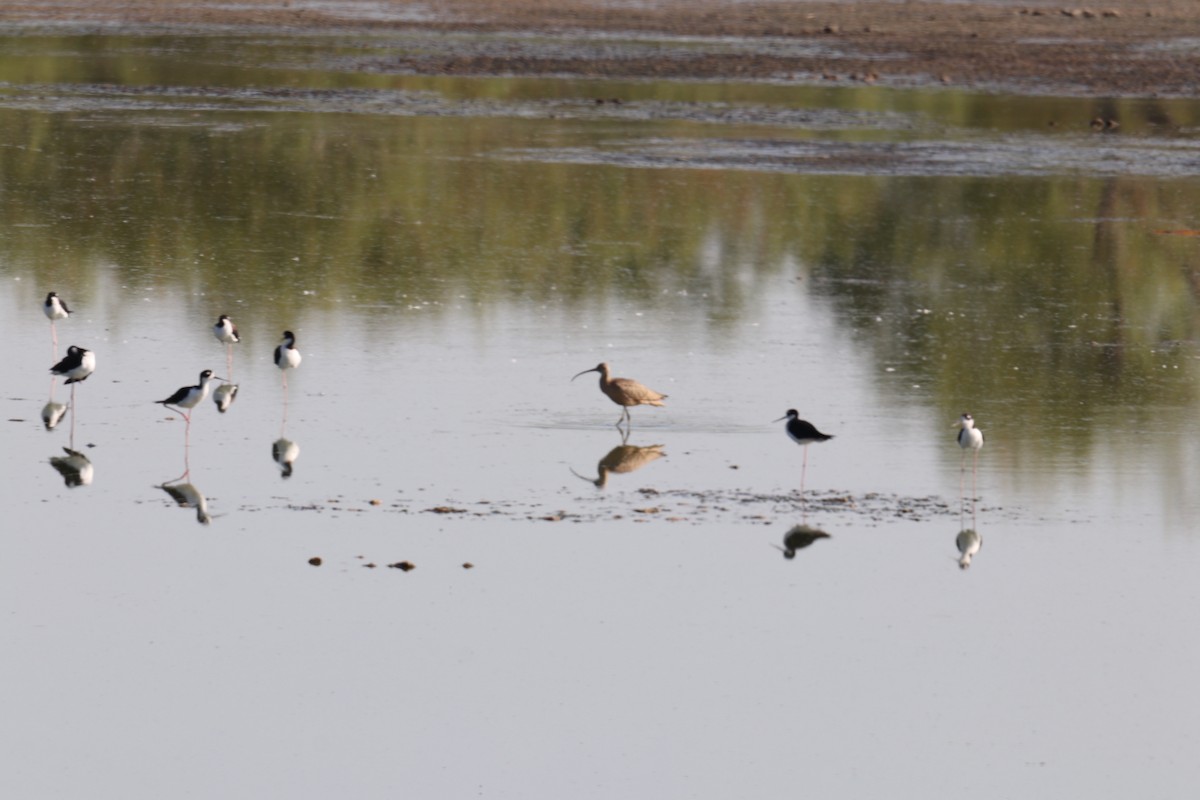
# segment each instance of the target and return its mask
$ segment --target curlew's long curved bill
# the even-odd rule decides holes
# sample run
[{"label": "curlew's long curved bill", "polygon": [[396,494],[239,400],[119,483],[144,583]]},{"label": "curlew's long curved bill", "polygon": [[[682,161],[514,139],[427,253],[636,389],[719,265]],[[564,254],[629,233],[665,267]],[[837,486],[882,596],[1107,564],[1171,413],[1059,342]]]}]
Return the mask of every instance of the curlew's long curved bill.
[{"label": "curlew's long curved bill", "polygon": [[573,376],[572,381],[582,375],[592,372],[598,372],[600,371],[599,367],[595,367],[590,369],[583,371]]}]

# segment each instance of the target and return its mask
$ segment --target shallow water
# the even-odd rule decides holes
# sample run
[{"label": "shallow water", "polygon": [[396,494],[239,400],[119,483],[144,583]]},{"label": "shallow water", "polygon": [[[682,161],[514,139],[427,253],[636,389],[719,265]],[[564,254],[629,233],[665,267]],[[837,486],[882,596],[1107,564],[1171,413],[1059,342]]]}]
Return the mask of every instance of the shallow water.
[{"label": "shallow water", "polygon": [[[1176,796],[1199,778],[1191,747],[1197,615],[1197,320],[1193,103],[1122,103],[1117,133],[1087,129],[1100,104],[880,90],[420,78],[330,71],[347,43],[26,37],[0,50],[0,338],[3,343],[4,633],[12,654],[2,730],[15,795],[57,797],[465,794],[526,797],[871,795]],[[74,308],[57,337],[97,352],[98,372],[76,388],[76,410],[47,433],[39,414],[69,394],[46,373],[55,356],[40,302],[53,289]],[[581,371],[602,361],[670,396],[666,408],[636,408],[627,443],[663,454],[595,483],[622,455],[616,408]],[[196,410],[186,451],[183,423],[155,403],[208,367],[238,384],[238,396],[223,415],[207,402]],[[966,409],[988,433],[973,493],[951,426]],[[775,421],[791,406],[835,438],[804,457]],[[296,331],[304,360],[285,393],[270,353],[285,327]],[[70,487],[52,462],[67,446],[90,461],[87,485]],[[226,312],[242,331],[231,365],[209,329]],[[777,546],[798,523],[829,533],[786,559]],[[970,570],[959,570],[955,536],[968,527],[983,537]],[[185,482],[204,496],[203,509],[183,508],[161,487]],[[281,438],[299,448],[288,478],[272,455]]]}]

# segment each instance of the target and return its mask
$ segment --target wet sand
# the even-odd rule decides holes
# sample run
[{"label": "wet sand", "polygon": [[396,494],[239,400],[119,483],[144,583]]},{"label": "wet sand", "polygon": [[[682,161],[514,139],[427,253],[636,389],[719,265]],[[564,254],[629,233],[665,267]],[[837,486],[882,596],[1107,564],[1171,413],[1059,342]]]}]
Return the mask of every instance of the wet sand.
[{"label": "wet sand", "polygon": [[[1042,2],[949,3],[929,2],[719,2],[715,0],[666,0],[590,2],[586,0],[443,0],[435,4],[401,2],[347,3],[292,0],[215,5],[188,0],[106,0],[70,5],[40,0],[18,1],[0,7],[0,25],[53,25],[57,31],[121,28],[190,31],[203,26],[251,26],[281,32],[392,30],[429,35],[431,44],[414,54],[361,62],[361,70],[430,74],[493,75],[572,75],[619,78],[775,80],[809,83],[861,82],[900,86],[937,85],[1024,93],[1108,96],[1187,96],[1195,93],[1200,80],[1200,3],[1169,0],[1148,3],[1120,0],[1092,7]],[[441,48],[436,35],[447,32],[485,34],[537,34],[508,49],[488,45],[487,36]],[[620,36],[694,38],[657,47],[629,46]]]}]

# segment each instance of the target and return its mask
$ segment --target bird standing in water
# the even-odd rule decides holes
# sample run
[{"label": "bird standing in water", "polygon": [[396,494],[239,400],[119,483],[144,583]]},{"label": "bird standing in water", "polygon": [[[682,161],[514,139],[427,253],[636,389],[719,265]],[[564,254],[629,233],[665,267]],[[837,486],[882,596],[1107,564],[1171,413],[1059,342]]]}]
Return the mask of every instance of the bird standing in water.
[{"label": "bird standing in water", "polygon": [[57,347],[56,320],[67,318],[71,312],[65,303],[57,296],[56,292],[49,292],[43,304],[43,312],[50,321],[52,333],[53,350],[56,358],[57,356]]},{"label": "bird standing in water", "polygon": [[287,390],[287,370],[296,368],[300,365],[302,358],[295,346],[295,334],[290,331],[284,331],[281,344],[276,347],[274,353],[274,363],[283,373],[283,388]]},{"label": "bird standing in water", "polygon": [[774,421],[788,420],[785,429],[789,437],[798,444],[802,445],[804,449],[804,454],[802,470],[801,493],[804,489],[807,460],[807,450],[809,444],[827,441],[835,437],[820,432],[813,424],[799,418],[798,410],[789,409],[784,416]]},{"label": "bird standing in water", "polygon": [[86,380],[95,370],[96,362],[94,353],[89,350],[72,345],[68,349],[67,355],[50,369],[53,374],[66,377],[65,383],[69,385]]},{"label": "bird standing in water", "polygon": [[[205,369],[199,375],[199,380],[196,385],[181,387],[165,400],[154,401],[180,414],[184,417],[186,423],[185,434],[185,446],[190,436],[190,412],[209,395],[209,384],[215,377],[211,369]],[[189,409],[185,413],[182,409]]]},{"label": "bird standing in water", "polygon": [[219,342],[229,345],[241,341],[235,324],[233,323],[228,315],[221,314],[217,322],[213,327],[214,335]]},{"label": "bird standing in water", "polygon": [[218,342],[226,345],[227,357],[227,373],[232,375],[232,344],[239,342],[240,338],[237,328],[228,315],[222,313],[213,328],[213,333]]},{"label": "bird standing in water", "polygon": [[629,408],[638,405],[665,406],[663,402],[668,396],[659,393],[632,379],[611,377],[609,365],[601,362],[598,366],[581,372],[573,376],[572,380],[590,372],[600,372],[600,390],[615,403],[623,407],[623,412],[616,424],[619,429],[622,420],[630,422]]},{"label": "bird standing in water", "polygon": [[960,495],[962,488],[962,480],[965,475],[965,457],[968,450],[973,451],[973,496],[975,492],[978,454],[984,443],[984,434],[982,430],[974,427],[975,423],[971,414],[964,412],[960,417],[958,425],[960,429],[957,435],[957,442],[963,451],[960,472]]},{"label": "bird standing in water", "polygon": [[89,350],[72,345],[68,349],[67,356],[50,368],[51,374],[67,377],[65,383],[71,386],[71,441],[73,446],[76,414],[75,391],[75,384],[85,380],[95,371],[96,363],[95,354]]}]

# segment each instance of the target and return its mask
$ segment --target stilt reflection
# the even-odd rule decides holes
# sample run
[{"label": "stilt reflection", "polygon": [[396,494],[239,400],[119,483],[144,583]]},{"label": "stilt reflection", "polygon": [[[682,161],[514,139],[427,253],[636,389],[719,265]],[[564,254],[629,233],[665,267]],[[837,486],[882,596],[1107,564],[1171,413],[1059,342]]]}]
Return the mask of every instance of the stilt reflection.
[{"label": "stilt reflection", "polygon": [[163,483],[156,487],[166,492],[176,503],[179,507],[195,509],[198,524],[208,525],[212,518],[208,511],[207,498],[190,480],[190,469],[179,477]]},{"label": "stilt reflection", "polygon": [[982,543],[982,539],[979,533],[973,529],[965,529],[957,534],[955,542],[960,555],[958,562],[960,568],[964,570],[969,568],[973,558],[980,550]]},{"label": "stilt reflection", "polygon": [[225,413],[235,400],[239,390],[239,385],[231,383],[224,383],[215,389],[213,393],[213,401],[220,413]]},{"label": "stilt reflection", "polygon": [[960,531],[956,536],[955,543],[960,555],[958,562],[960,569],[965,570],[969,568],[975,555],[980,551],[982,544],[982,538],[977,529],[976,510],[977,499],[973,492],[970,498],[966,497],[965,490],[960,480]]},{"label": "stilt reflection", "polygon": [[63,478],[66,486],[70,488],[90,485],[94,477],[94,467],[88,458],[83,454],[68,447],[63,447],[66,456],[51,456],[50,463]]},{"label": "stilt reflection", "polygon": [[67,404],[61,403],[56,401],[51,398],[45,405],[41,412],[41,417],[46,431],[52,431],[60,423],[68,408]]},{"label": "stilt reflection", "polygon": [[285,479],[291,477],[293,473],[293,465],[300,453],[300,447],[296,442],[280,436],[272,445],[272,458],[281,467],[281,476]]},{"label": "stilt reflection", "polygon": [[773,543],[772,546],[781,551],[786,559],[793,559],[797,551],[808,547],[818,540],[831,538],[828,533],[804,524],[796,524],[785,533],[782,547]]}]

